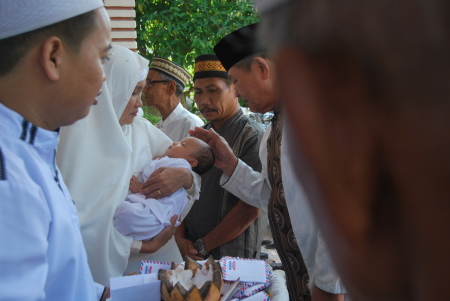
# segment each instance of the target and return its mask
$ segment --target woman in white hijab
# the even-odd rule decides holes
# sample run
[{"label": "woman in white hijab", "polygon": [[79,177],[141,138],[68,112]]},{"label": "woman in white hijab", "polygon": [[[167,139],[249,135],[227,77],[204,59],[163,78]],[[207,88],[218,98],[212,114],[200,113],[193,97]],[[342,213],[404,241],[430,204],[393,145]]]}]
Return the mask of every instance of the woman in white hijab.
[{"label": "woman in white hijab", "polygon": [[[88,256],[89,265],[95,281],[109,286],[109,278],[120,276],[125,273],[130,255],[130,269],[138,272],[141,259],[182,262],[180,254],[173,238],[163,247],[159,249],[170,238],[174,231],[173,227],[169,226],[155,239],[145,242],[133,241],[132,237],[122,235],[114,229],[113,218],[115,210],[130,192],[128,188],[131,175],[141,177],[143,166],[155,156],[163,155],[165,150],[173,141],[143,118],[138,116],[138,110],[142,105],[140,98],[148,69],[148,60],[122,46],[114,46],[110,60],[104,64],[106,80],[96,106],[92,107],[88,116],[71,126],[62,129],[57,159],[58,164],[78,210],[82,236]],[[182,186],[195,188],[190,193],[193,200],[198,190],[198,178],[183,170],[166,168],[166,175],[182,179],[175,187],[171,187],[174,191]],[[171,184],[161,183],[170,186],[177,182],[172,180]],[[159,250],[151,255],[138,253],[150,253]],[[186,174],[180,176],[178,172]]]}]

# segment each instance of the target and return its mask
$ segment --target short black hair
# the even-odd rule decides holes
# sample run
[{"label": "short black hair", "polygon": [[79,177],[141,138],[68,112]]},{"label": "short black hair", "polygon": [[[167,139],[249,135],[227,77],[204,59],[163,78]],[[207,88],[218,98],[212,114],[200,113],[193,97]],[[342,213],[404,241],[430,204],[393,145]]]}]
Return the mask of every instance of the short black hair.
[{"label": "short black hair", "polygon": [[232,83],[230,79],[228,77],[227,79],[220,77],[219,79],[223,81],[226,85],[228,87],[230,87]]},{"label": "short black hair", "polygon": [[214,153],[212,149],[209,145],[205,144],[205,145],[201,150],[197,152],[196,157],[197,162],[198,160],[197,166],[193,167],[192,170],[198,174],[201,175],[205,173],[211,169],[214,165],[215,158]]},{"label": "short black hair", "polygon": [[261,52],[260,52],[249,56],[241,60],[234,65],[237,69],[241,69],[247,72],[249,72],[251,71],[251,67],[255,58],[258,57],[267,58],[267,56],[265,53]]},{"label": "short black hair", "polygon": [[70,49],[76,53],[78,52],[83,41],[92,31],[95,27],[96,17],[95,9],[88,12],[60,22],[19,35],[0,40],[0,76],[3,76],[9,73],[32,48],[37,44],[52,36],[58,36],[63,42],[67,44]]}]

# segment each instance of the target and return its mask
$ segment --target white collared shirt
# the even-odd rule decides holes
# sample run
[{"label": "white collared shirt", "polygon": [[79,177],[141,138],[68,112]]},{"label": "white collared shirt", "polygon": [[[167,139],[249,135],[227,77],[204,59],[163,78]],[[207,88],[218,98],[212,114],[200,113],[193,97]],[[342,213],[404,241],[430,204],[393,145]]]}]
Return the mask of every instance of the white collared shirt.
[{"label": "white collared shirt", "polygon": [[88,265],[86,254],[80,232],[78,218],[75,206],[54,162],[55,151],[58,139],[58,133],[39,128],[28,122],[15,112],[0,104],[0,184],[0,240],[2,244],[0,251],[0,300],[98,300],[104,288],[94,284]]},{"label": "white collared shirt", "polygon": [[162,131],[170,138],[174,141],[180,141],[185,138],[189,136],[188,131],[196,127],[200,127],[204,125],[204,122],[196,115],[191,113],[187,110],[179,103],[177,106],[167,118],[158,122],[156,126]]}]

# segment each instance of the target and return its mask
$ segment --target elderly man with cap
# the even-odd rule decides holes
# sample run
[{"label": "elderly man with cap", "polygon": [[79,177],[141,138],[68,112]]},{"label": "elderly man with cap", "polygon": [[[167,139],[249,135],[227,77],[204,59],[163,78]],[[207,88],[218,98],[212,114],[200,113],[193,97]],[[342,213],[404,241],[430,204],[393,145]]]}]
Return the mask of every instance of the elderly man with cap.
[{"label": "elderly man with cap", "polygon": [[[215,166],[211,170],[202,175],[202,181],[200,198],[194,204],[191,210],[177,231],[175,237],[181,253],[197,259],[201,259],[210,253],[216,260],[224,256],[237,256],[245,258],[259,258],[260,247],[266,224],[265,214],[259,219],[260,210],[243,202],[236,196],[220,187],[219,182],[222,171]],[[263,131],[261,126],[244,115],[239,105],[235,92],[234,85],[230,83],[227,73],[215,55],[201,55],[195,59],[194,89],[195,93],[194,99],[204,118],[210,121],[203,128],[208,129],[214,129],[224,137],[231,147],[234,154],[247,164],[256,170],[261,170],[261,165],[258,154]]]},{"label": "elderly man with cap", "polygon": [[192,79],[187,71],[179,65],[165,58],[159,57],[153,57],[147,77],[147,82],[144,90],[146,105],[155,107],[160,113],[163,119],[155,125],[170,138],[174,141],[180,141],[189,135],[188,131],[198,126],[202,126],[204,123],[199,117],[185,109],[180,102],[181,97],[185,89],[186,84]]},{"label": "elderly man with cap", "polygon": [[450,9],[448,0],[419,0],[327,1],[321,0],[289,1],[256,1],[264,15],[264,38],[271,41],[271,50],[279,72],[279,82],[293,135],[289,142],[295,154],[291,159],[300,179],[310,179],[304,187],[327,243],[333,247],[333,257],[351,296],[356,300],[449,300],[448,283],[450,279],[450,241],[447,235],[450,230],[450,59]]},{"label": "elderly man with cap", "polygon": [[100,93],[104,77],[102,62],[108,57],[110,49],[110,22],[101,0],[45,0],[39,1],[5,0],[0,2],[0,114],[1,118],[0,129],[0,240],[2,244],[0,251],[0,300],[98,300],[102,294],[105,300],[104,287],[94,284],[88,265],[85,251],[80,233],[76,208],[54,162],[59,127],[71,124],[87,115],[91,106],[96,104],[96,96]]},{"label": "elderly man with cap", "polygon": [[343,300],[345,291],[328,255],[327,248],[322,240],[311,212],[302,185],[295,180],[293,168],[287,160],[289,150],[286,146],[287,139],[282,135],[285,131],[283,125],[279,91],[275,81],[273,62],[266,57],[264,48],[257,43],[256,34],[258,24],[252,24],[236,31],[223,38],[213,49],[228,72],[229,78],[236,86],[236,94],[246,102],[252,111],[262,113],[273,110],[274,116],[261,144],[260,156],[262,164],[262,173],[256,171],[235,156],[224,140],[212,130],[207,131],[196,129],[196,136],[201,137],[210,143],[216,154],[216,165],[224,171],[221,181],[223,187],[251,205],[261,208],[268,208],[269,223],[276,248],[286,274],[287,286],[291,300]]}]

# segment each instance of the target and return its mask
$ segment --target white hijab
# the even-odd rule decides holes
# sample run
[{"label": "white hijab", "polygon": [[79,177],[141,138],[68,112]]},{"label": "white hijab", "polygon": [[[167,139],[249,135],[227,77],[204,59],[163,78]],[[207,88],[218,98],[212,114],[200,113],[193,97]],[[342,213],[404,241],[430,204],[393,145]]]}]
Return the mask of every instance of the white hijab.
[{"label": "white hijab", "polygon": [[114,229],[113,219],[115,209],[128,193],[128,187],[131,176],[140,172],[146,162],[156,155],[162,155],[170,143],[170,139],[144,119],[137,116],[132,124],[121,127],[118,122],[128,102],[137,83],[143,79],[142,75],[147,73],[149,61],[126,48],[115,45],[110,60],[105,63],[104,68],[106,79],[96,106],[92,107],[87,117],[61,130],[57,159],[57,163],[78,210],[83,239],[88,256],[89,265],[95,281],[104,285],[109,285],[109,278],[121,276],[126,268],[132,242],[132,237],[122,235]]}]

